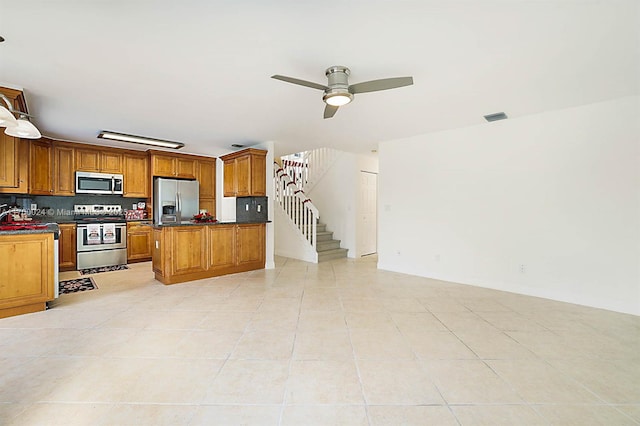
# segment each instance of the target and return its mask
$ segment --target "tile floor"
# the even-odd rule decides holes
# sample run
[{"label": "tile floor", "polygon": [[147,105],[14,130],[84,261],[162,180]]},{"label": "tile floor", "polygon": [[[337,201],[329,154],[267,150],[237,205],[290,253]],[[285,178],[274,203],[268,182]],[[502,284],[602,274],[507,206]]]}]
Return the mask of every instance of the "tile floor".
[{"label": "tile floor", "polygon": [[358,260],[343,259],[317,265],[278,257],[277,268],[164,287],[152,277],[149,263],[131,265],[131,270],[92,275],[100,289],[60,297],[49,311],[0,320],[0,425],[426,425],[640,425],[640,318],[602,310],[376,270],[375,257]]}]

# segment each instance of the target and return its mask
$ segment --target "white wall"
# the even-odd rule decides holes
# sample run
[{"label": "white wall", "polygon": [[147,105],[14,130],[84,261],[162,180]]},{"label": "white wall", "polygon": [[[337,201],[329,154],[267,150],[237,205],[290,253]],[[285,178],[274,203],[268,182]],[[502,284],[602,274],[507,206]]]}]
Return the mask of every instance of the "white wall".
[{"label": "white wall", "polygon": [[320,213],[320,222],[327,224],[327,230],[334,233],[334,238],[341,240],[341,247],[349,250],[348,256],[352,258],[360,256],[357,235],[362,222],[358,210],[358,193],[360,182],[359,174],[361,170],[378,172],[378,162],[376,157],[359,155],[353,153],[341,152],[338,156],[334,164],[327,172],[306,195],[310,198]]},{"label": "white wall", "polygon": [[379,150],[379,268],[537,296],[640,315],[640,99],[636,96],[574,108],[382,143]]}]

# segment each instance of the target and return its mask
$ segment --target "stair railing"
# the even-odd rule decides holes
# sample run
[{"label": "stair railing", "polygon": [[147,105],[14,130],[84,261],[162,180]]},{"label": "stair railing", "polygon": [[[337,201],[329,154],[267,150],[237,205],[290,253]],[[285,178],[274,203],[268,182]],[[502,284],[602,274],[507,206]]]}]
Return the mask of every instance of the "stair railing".
[{"label": "stair railing", "polygon": [[300,153],[294,156],[283,157],[282,162],[282,167],[284,171],[299,188],[308,192],[320,179],[334,163],[337,158],[340,151],[329,148],[320,148]]},{"label": "stair railing", "polygon": [[315,250],[316,246],[317,232],[317,224],[319,217],[319,212],[317,208],[292,179],[278,164],[274,162],[275,198],[275,202],[280,205],[284,212],[300,232],[302,236]]}]

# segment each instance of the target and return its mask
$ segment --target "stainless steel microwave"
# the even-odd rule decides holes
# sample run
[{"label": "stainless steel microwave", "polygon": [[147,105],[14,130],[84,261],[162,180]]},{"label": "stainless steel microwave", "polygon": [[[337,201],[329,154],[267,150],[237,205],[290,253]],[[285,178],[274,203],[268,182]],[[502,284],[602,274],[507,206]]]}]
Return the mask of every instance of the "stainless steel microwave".
[{"label": "stainless steel microwave", "polygon": [[108,174],[102,173],[82,172],[78,171],[76,174],[76,185],[75,192],[78,194],[108,194],[123,195],[123,174]]}]

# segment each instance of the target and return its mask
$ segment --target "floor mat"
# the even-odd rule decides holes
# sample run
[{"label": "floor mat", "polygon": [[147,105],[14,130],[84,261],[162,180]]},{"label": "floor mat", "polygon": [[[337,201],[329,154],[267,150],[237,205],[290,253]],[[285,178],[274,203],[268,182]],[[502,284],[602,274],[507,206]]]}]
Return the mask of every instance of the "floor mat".
[{"label": "floor mat", "polygon": [[97,273],[114,271],[123,270],[129,269],[127,265],[117,265],[113,266],[110,266],[94,268],[81,269],[79,271],[81,275],[93,274]]},{"label": "floor mat", "polygon": [[59,295],[65,294],[86,291],[92,290],[98,288],[94,281],[91,277],[83,277],[59,282]]}]

